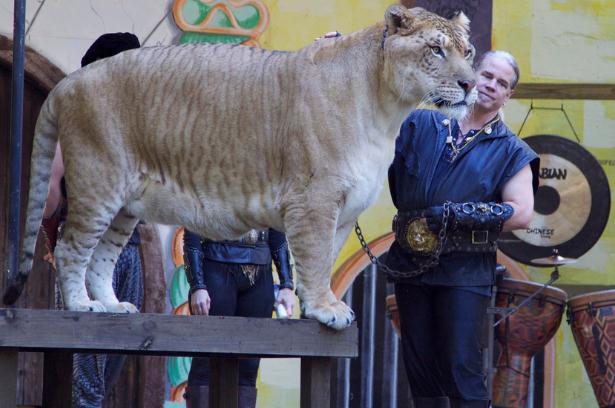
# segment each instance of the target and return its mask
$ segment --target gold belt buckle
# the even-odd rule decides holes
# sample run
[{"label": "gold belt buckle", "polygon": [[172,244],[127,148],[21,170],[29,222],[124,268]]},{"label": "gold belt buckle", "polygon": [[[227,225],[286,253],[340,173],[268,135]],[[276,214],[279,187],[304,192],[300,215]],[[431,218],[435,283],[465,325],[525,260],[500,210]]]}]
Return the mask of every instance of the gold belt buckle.
[{"label": "gold belt buckle", "polygon": [[434,252],[436,249],[438,241],[438,237],[429,229],[425,218],[416,218],[409,222],[406,234],[406,239],[411,249],[416,252]]}]

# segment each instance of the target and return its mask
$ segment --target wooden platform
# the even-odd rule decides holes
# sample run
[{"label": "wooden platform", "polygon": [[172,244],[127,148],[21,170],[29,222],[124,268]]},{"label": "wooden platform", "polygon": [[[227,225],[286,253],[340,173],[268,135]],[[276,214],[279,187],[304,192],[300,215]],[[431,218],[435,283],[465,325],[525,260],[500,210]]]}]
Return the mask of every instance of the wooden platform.
[{"label": "wooden platform", "polygon": [[43,394],[43,405],[50,408],[70,406],[72,352],[95,352],[152,355],[210,356],[212,360],[212,378],[220,379],[210,385],[210,407],[215,408],[237,407],[237,358],[251,355],[265,357],[301,357],[301,407],[330,407],[330,379],[332,358],[358,357],[358,330],[355,324],[346,330],[334,331],[313,320],[284,320],[230,317],[175,316],[158,314],[144,314],[124,315],[46,310],[16,309],[0,309],[0,408],[15,407],[17,358],[18,352],[43,351],[45,355]]}]

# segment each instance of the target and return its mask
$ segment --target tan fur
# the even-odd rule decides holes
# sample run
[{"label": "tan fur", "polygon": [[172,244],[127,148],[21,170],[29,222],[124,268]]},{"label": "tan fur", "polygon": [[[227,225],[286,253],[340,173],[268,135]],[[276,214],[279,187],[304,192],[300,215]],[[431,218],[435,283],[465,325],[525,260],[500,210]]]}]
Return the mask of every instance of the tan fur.
[{"label": "tan fur", "polygon": [[[50,93],[37,123],[25,246],[20,272],[24,276],[31,267],[31,255],[44,203],[53,148],[58,136],[63,150],[69,210],[64,235],[55,253],[65,305],[71,310],[136,311],[130,304],[119,304],[111,289],[111,273],[119,252],[138,219],[161,224],[179,224],[214,240],[235,238],[253,228],[271,227],[286,232],[296,263],[298,291],[305,314],[337,329],[345,327],[353,320],[353,312],[332,294],[329,283],[332,264],[359,214],[376,199],[393,156],[395,137],[404,118],[421,100],[473,103],[474,92],[466,94],[457,82],[473,80],[466,27],[421,10],[392,6],[387,12],[385,22],[337,39],[321,40],[297,52],[281,52],[241,46],[215,45],[188,45],[137,49],[93,64],[68,76]],[[431,47],[437,45],[446,52],[446,58],[437,57]],[[465,106],[450,109],[452,115],[465,115]]]}]

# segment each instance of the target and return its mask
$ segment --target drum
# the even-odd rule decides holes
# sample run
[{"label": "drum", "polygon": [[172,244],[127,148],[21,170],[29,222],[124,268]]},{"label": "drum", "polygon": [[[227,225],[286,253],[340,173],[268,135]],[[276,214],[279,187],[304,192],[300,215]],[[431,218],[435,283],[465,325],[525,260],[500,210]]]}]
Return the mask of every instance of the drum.
[{"label": "drum", "polygon": [[[560,325],[567,296],[565,292],[553,287],[547,287],[529,302],[496,327],[496,338],[500,346],[500,353],[497,363],[497,369],[493,383],[493,407],[513,407],[526,408],[531,362],[532,357],[546,345],[555,334]],[[517,306],[543,285],[531,282],[503,278],[498,284],[496,299],[496,307],[512,307]]]},{"label": "drum", "polygon": [[568,302],[568,319],[574,338],[593,388],[594,393],[600,407],[615,407],[615,290],[608,290],[572,297]]},{"label": "drum", "polygon": [[398,336],[400,336],[400,324],[399,313],[396,302],[396,298],[394,294],[386,296],[386,308],[387,314],[391,320],[394,329]]}]

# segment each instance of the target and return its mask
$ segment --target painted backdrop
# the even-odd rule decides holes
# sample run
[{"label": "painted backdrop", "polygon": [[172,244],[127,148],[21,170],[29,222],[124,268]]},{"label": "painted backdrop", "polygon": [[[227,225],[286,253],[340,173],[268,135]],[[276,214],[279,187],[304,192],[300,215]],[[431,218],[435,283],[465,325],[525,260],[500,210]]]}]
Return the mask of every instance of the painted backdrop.
[{"label": "painted backdrop", "polygon": [[[615,82],[615,0],[492,0],[492,47],[509,50],[519,59],[523,82]],[[136,33],[144,45],[175,44],[201,35],[186,35],[191,30],[181,30],[173,16],[173,0],[33,0],[26,3],[27,23],[26,43],[67,73],[78,69],[81,56],[94,39],[104,32],[129,31]],[[220,0],[218,8],[223,11],[207,22],[202,18],[203,8],[209,7],[205,1],[186,2],[193,14],[187,13],[187,25],[212,24],[223,29],[214,34],[242,36],[264,48],[296,50],[323,33],[336,29],[345,34],[381,20],[386,7],[394,0],[272,0],[252,1],[259,6],[245,8],[232,18],[225,17],[223,5],[235,7],[240,1]],[[556,134],[575,140],[574,128],[582,144],[594,154],[604,168],[613,190],[615,173],[615,101],[533,101],[535,107],[564,107],[572,126],[565,120],[561,111],[534,109],[523,128],[522,137],[538,134]],[[556,407],[596,406],[593,395],[567,323],[563,323],[557,334]],[[611,287],[615,281],[615,222],[611,217],[602,238],[574,267],[562,268],[561,283],[569,285],[593,285]],[[268,360],[263,363],[259,389],[259,407],[275,407],[298,406],[298,363],[292,361]],[[376,203],[359,218],[366,237],[371,240],[389,231],[393,210],[386,187]],[[505,109],[506,121],[513,130],[518,130],[530,107],[531,100],[512,100]],[[0,0],[0,34],[12,37],[12,0]],[[170,281],[175,269],[171,256],[172,228],[159,228],[167,261],[167,276]],[[351,235],[338,260],[338,265],[359,249],[358,241]],[[533,280],[547,281],[549,271],[536,268],[526,268]],[[255,11],[266,9],[267,21],[255,17]]]}]

